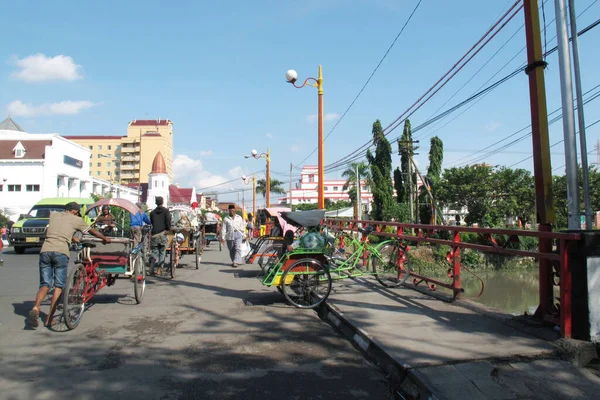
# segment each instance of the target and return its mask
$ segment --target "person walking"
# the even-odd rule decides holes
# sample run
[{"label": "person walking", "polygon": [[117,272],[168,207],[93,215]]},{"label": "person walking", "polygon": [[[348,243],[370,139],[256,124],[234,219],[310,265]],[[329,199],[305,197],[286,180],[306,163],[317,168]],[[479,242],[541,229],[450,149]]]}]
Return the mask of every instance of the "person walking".
[{"label": "person walking", "polygon": [[110,238],[105,237],[102,233],[95,229],[90,228],[79,213],[81,207],[75,202],[66,203],[65,212],[54,212],[50,214],[46,237],[41,249],[39,257],[39,274],[40,282],[34,305],[27,318],[27,324],[34,328],[38,326],[39,321],[40,305],[53,285],[54,291],[51,301],[50,308],[45,325],[49,326],[51,322],[51,316],[58,300],[65,286],[67,278],[67,270],[70,252],[69,248],[73,237],[76,232],[89,233],[103,240],[105,244],[110,242]]},{"label": "person walking", "polygon": [[141,202],[137,202],[136,205],[140,210],[136,214],[130,213],[130,233],[132,238],[134,242],[133,244],[134,248],[142,241],[142,227],[145,225],[150,225],[151,222],[147,214],[142,209],[143,205]]},{"label": "person walking", "polygon": [[254,215],[250,214],[248,215],[248,219],[246,227],[248,234],[248,238],[251,239],[253,238],[253,233],[254,227],[253,220],[253,216]]},{"label": "person walking", "polygon": [[235,205],[231,204],[228,208],[229,215],[223,220],[223,226],[221,232],[221,240],[223,244],[226,241],[230,254],[231,261],[234,268],[238,267],[242,262],[241,252],[242,242],[245,238],[245,226],[243,218],[235,212]]},{"label": "person walking", "polygon": [[[153,261],[151,264],[151,275],[157,274],[161,275],[165,260],[166,254],[166,247],[168,243],[167,233],[171,228],[171,216],[167,208],[163,207],[164,201],[163,197],[157,196],[155,199],[156,208],[150,213],[150,219],[152,226],[151,252]],[[157,267],[156,271],[153,269]]]}]

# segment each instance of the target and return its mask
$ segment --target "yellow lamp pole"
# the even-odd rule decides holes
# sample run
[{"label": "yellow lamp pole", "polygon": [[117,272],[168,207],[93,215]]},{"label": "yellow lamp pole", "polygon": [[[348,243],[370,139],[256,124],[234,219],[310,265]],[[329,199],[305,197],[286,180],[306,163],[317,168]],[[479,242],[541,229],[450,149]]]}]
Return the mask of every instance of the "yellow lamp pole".
[{"label": "yellow lamp pole", "polygon": [[251,177],[242,176],[242,180],[243,180],[245,184],[247,184],[251,182],[253,183],[253,214],[252,212],[253,219],[253,223],[255,223],[256,219],[256,174],[255,174],[250,178]]},{"label": "yellow lamp pole", "polygon": [[266,181],[265,188],[266,208],[270,208],[270,150],[271,149],[267,148],[267,152],[265,153],[258,154],[257,150],[252,150],[250,156],[245,156],[245,158],[253,158],[257,159],[264,158],[266,159]]},{"label": "yellow lamp pole", "polygon": [[309,81],[313,81],[310,84],[318,89],[318,186],[318,209],[325,209],[324,198],[324,140],[323,125],[324,121],[323,114],[323,83],[322,66],[319,64],[318,73],[318,78],[314,78],[310,77],[305,80],[303,84],[299,86],[295,83],[297,80],[297,72],[294,70],[287,70],[286,77],[287,82],[292,84],[295,88],[303,88]]}]

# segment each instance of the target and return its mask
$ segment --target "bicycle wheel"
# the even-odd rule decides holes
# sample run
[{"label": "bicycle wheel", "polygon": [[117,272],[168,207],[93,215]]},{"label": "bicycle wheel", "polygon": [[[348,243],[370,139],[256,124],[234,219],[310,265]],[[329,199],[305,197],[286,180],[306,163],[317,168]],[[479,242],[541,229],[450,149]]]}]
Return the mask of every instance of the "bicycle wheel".
[{"label": "bicycle wheel", "polygon": [[173,239],[170,251],[170,274],[171,278],[175,278],[177,265],[177,249],[175,241],[175,239]]},{"label": "bicycle wheel", "polygon": [[84,294],[87,283],[87,273],[84,265],[79,263],[75,265],[75,267],[69,275],[63,293],[63,318],[67,327],[72,330],[78,326],[85,310],[85,303]]},{"label": "bicycle wheel", "polygon": [[330,293],[332,285],[332,280],[329,272],[322,263],[314,259],[307,258],[296,261],[283,273],[281,286],[284,296],[293,306],[303,309],[313,309],[317,307],[325,301]]},{"label": "bicycle wheel", "polygon": [[386,287],[396,287],[404,284],[410,275],[412,268],[410,260],[407,255],[406,248],[398,243],[385,243],[376,248],[377,253],[373,252],[370,258],[373,272],[375,277],[379,283]]},{"label": "bicycle wheel", "polygon": [[145,290],[146,284],[145,275],[146,277],[146,268],[144,264],[143,257],[139,255],[134,259],[134,272],[133,276],[134,280],[134,293],[137,305],[142,302]]},{"label": "bicycle wheel", "polygon": [[281,250],[281,245],[273,245],[266,248],[261,255],[258,260],[258,264],[263,271],[269,270],[267,269],[279,260],[279,254]]}]

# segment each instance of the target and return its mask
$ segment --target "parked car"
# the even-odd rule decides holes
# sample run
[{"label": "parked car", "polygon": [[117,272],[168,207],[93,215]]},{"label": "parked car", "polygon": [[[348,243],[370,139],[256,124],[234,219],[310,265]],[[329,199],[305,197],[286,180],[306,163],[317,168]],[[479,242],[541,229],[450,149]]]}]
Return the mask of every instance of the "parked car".
[{"label": "parked car", "polygon": [[[73,201],[78,203],[81,208],[81,215],[85,215],[88,205],[93,204],[94,200],[90,198],[45,198],[36,203],[29,212],[12,225],[10,237],[10,242],[14,249],[16,254],[23,254],[27,248],[41,248],[46,236],[46,231],[49,221],[50,212],[60,212],[65,211],[66,204]],[[86,221],[91,225],[95,220],[96,215],[94,210],[86,217]]]}]

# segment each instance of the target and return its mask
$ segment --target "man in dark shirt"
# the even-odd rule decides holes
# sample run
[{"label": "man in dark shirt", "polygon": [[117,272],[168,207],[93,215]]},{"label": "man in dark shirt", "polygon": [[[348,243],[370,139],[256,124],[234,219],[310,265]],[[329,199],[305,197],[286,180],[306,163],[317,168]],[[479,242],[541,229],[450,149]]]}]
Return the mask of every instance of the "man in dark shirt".
[{"label": "man in dark shirt", "polygon": [[150,213],[150,219],[152,226],[151,252],[153,261],[151,269],[151,275],[155,274],[154,268],[157,266],[156,274],[161,276],[166,254],[166,247],[168,243],[167,233],[171,228],[171,215],[167,208],[163,206],[164,202],[163,198],[158,195],[155,199],[156,208]]}]

